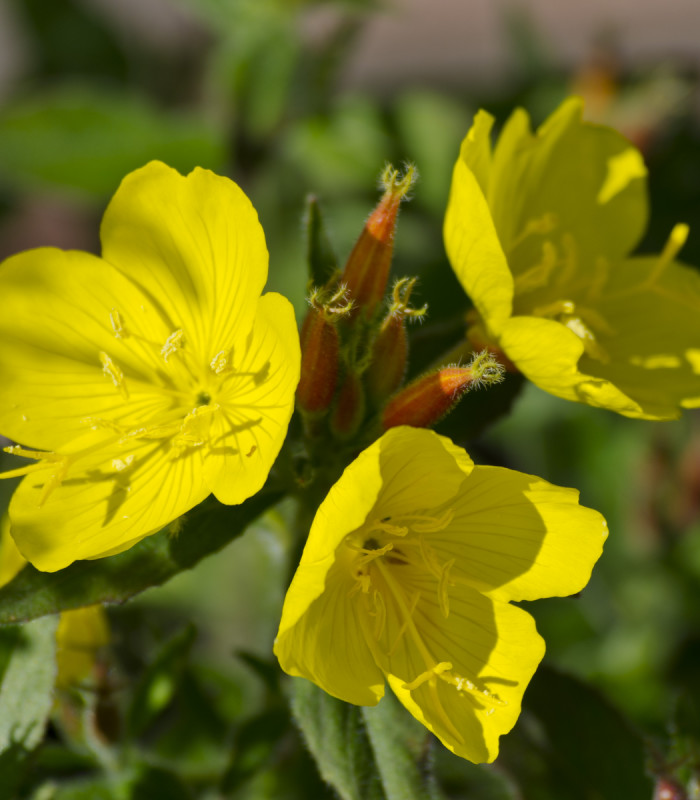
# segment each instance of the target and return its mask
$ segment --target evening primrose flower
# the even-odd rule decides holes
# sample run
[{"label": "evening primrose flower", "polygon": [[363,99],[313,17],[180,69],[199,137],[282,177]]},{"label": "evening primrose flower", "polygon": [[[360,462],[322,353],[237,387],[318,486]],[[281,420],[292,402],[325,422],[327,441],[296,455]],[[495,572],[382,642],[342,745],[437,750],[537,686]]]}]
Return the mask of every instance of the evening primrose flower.
[{"label": "evening primrose flower", "polygon": [[518,110],[509,118],[494,149],[490,137],[494,118],[480,110],[464,142],[455,168],[444,228],[446,249],[455,273],[474,303],[468,335],[474,347],[500,350],[508,367],[514,366],[539,387],[559,397],[610,409],[630,417],[657,419],[678,417],[680,406],[700,406],[700,274],[674,260],[687,235],[687,226],[677,225],[661,255],[628,257],[645,230],[647,220],[646,169],[640,153],[615,130],[582,122],[582,101],[569,98],[533,135],[526,111]]},{"label": "evening primrose flower", "polygon": [[55,571],[78,559],[91,559],[120,552],[179,517],[212,493],[225,504],[239,504],[261,488],[280,449],[293,408],[300,359],[298,337],[291,304],[277,293],[260,294],[266,281],[268,256],[262,229],[250,201],[236,184],[201,168],[184,177],[162,163],[153,162],[127,176],[107,208],[101,227],[102,258],[84,252],[42,248],[14,255],[0,266],[0,433],[21,444],[8,450],[37,461],[1,476],[25,475],[9,507],[13,535],[23,555],[40,570]]},{"label": "evening primrose flower", "polygon": [[474,762],[492,761],[498,753],[498,737],[513,728],[519,714],[523,693],[545,651],[531,615],[508,601],[574,594],[587,583],[608,531],[601,515],[578,504],[578,493],[508,469],[474,465],[468,455],[449,440],[429,430],[398,426],[388,431],[349,466],[318,509],[303,555],[286,597],[274,650],[285,672],[309,679],[335,697],[358,705],[375,705],[384,694],[385,679],[405,707],[453,752]]}]

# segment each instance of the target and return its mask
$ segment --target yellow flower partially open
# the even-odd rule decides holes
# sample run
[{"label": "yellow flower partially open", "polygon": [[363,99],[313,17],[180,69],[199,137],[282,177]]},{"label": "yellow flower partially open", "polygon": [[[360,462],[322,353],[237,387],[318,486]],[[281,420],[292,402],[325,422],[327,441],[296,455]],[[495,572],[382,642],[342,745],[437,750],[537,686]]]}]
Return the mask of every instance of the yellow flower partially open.
[{"label": "yellow flower partially open", "polygon": [[375,705],[383,695],[385,679],[408,710],[441,739],[450,750],[474,762],[492,761],[498,753],[498,737],[512,729],[519,715],[523,693],[545,651],[531,615],[507,601],[569,595],[585,587],[608,532],[601,514],[578,505],[578,493],[527,475],[502,468],[475,466],[464,451],[432,431],[400,427],[390,430],[356,459],[334,486],[318,510],[299,566],[286,597],[274,650],[284,671],[313,681],[330,694],[353,704]]},{"label": "yellow flower partially open", "polygon": [[10,450],[37,461],[3,476],[27,474],[14,495],[9,509],[13,535],[23,555],[39,569],[55,571],[78,559],[91,559],[120,552],[174,520],[213,492],[222,503],[239,504],[261,488],[285,438],[299,372],[299,341],[291,303],[275,292],[260,296],[267,277],[268,256],[263,232],[250,201],[232,181],[199,168],[186,177],[155,161],[127,176],[107,208],[101,228],[102,258],[84,252],[42,248],[15,255],[0,265],[0,433],[24,445]]},{"label": "yellow flower partially open", "polygon": [[645,230],[647,218],[646,169],[639,151],[613,129],[582,122],[582,101],[568,99],[533,135],[527,114],[518,109],[507,122],[494,149],[491,144],[492,117],[480,110],[464,142],[455,168],[444,228],[447,253],[455,273],[476,307],[468,335],[477,347],[493,346],[539,387],[559,397],[610,409],[630,417],[657,419],[678,417],[680,406],[700,406],[700,274],[674,260],[688,233],[685,225],[676,226],[662,255],[628,257]]}]

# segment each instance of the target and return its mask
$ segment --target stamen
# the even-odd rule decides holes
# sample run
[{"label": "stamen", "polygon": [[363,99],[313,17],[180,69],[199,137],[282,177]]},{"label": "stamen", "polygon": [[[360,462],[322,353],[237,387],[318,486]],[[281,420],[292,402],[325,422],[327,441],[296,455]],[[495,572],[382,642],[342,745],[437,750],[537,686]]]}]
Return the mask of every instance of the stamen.
[{"label": "stamen", "polygon": [[424,536],[421,535],[417,537],[421,556],[428,570],[439,580],[442,574],[442,568],[437,559],[434,552],[426,542]]},{"label": "stamen", "polygon": [[395,525],[383,520],[377,520],[372,523],[370,530],[378,530],[395,536],[402,537],[406,536],[409,531],[408,527]]},{"label": "stamen", "polygon": [[221,407],[217,403],[210,405],[204,405],[198,406],[188,413],[183,420],[179,430],[179,434],[174,437],[172,444],[173,448],[177,451],[190,447],[198,447],[206,443],[208,437],[206,433],[202,430],[201,425],[203,418],[209,417]]},{"label": "stamen", "polygon": [[[394,653],[405,633],[408,626],[408,617],[403,622],[395,639],[387,653],[387,657],[391,657]],[[411,619],[421,596],[421,592],[417,590],[412,600],[409,609],[409,615]]]},{"label": "stamen", "polygon": [[417,688],[425,682],[435,678],[443,673],[452,669],[452,662],[440,662],[422,673],[412,681],[403,684],[402,688],[411,691]]},{"label": "stamen", "polygon": [[374,637],[377,641],[379,641],[384,631],[386,620],[386,607],[383,596],[378,590],[375,590],[373,597],[375,612],[371,615],[375,616]]},{"label": "stamen", "polygon": [[531,313],[533,316],[546,317],[555,317],[563,314],[570,315],[575,313],[576,307],[574,302],[570,300],[559,300],[543,306],[538,306],[533,309]]},{"label": "stamen", "polygon": [[449,572],[455,563],[455,559],[452,559],[445,563],[442,568],[438,586],[438,596],[441,612],[445,619],[449,617],[449,598],[447,589],[449,577]]},{"label": "stamen", "polygon": [[57,469],[49,478],[45,484],[39,500],[38,506],[43,506],[53,491],[61,485],[67,473],[72,460],[64,456]]},{"label": "stamen", "polygon": [[128,333],[124,327],[119,311],[117,309],[113,309],[110,313],[110,322],[116,338],[119,339],[127,338]]},{"label": "stamen", "polygon": [[528,221],[520,233],[511,244],[512,250],[532,235],[536,234],[545,235],[552,232],[556,227],[558,223],[556,215],[550,212],[548,212],[538,218],[533,218]]},{"label": "stamen", "polygon": [[675,258],[686,242],[689,232],[689,225],[680,223],[674,226],[663,250],[659,257],[655,266],[643,284],[643,288],[650,288],[657,282],[666,268]]},{"label": "stamen", "polygon": [[479,686],[467,678],[458,675],[452,672],[445,672],[440,675],[441,679],[453,686],[459,691],[468,693],[474,695],[477,700],[493,707],[508,705],[508,702],[500,698],[498,694],[492,692],[483,685]]},{"label": "stamen", "polygon": [[439,516],[421,515],[410,515],[402,519],[410,520],[411,527],[417,532],[422,533],[427,533],[438,532],[445,529],[452,521],[454,517],[454,512],[453,508],[446,508]]},{"label": "stamen", "polygon": [[542,247],[542,258],[541,262],[519,274],[514,281],[514,294],[518,295],[546,286],[553,271],[557,264],[557,251],[554,245],[549,241],[544,241]]},{"label": "stamen", "polygon": [[125,400],[129,400],[129,394],[125,382],[123,372],[108,355],[104,351],[100,351],[99,356],[103,369],[103,373],[112,380],[113,384],[120,392]]},{"label": "stamen", "polygon": [[169,335],[161,349],[160,353],[166,363],[169,357],[176,352],[184,347],[184,334],[181,328]]},{"label": "stamen", "polygon": [[610,363],[610,357],[604,347],[597,341],[594,333],[585,323],[580,316],[571,316],[565,315],[560,321],[581,339],[587,355],[603,363]]},{"label": "stamen", "polygon": [[222,373],[222,372],[230,370],[230,363],[231,350],[221,350],[213,357],[210,363],[210,367],[217,375]]}]

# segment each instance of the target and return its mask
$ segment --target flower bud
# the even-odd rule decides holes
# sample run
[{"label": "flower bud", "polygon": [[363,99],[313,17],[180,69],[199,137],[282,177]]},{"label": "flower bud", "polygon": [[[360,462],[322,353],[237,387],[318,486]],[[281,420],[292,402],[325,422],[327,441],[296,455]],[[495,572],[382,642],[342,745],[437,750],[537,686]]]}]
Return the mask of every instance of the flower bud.
[{"label": "flower bud", "polygon": [[455,407],[463,395],[471,389],[483,385],[491,385],[501,382],[503,375],[503,368],[489,352],[485,351],[475,356],[467,367],[453,366],[444,367],[420,377],[404,388],[389,401],[382,414],[382,423],[384,430],[401,425],[409,425],[415,427],[431,427]]},{"label": "flower bud", "polygon": [[369,395],[375,406],[379,406],[401,385],[405,373],[408,351],[408,341],[405,322],[406,318],[420,318],[427,312],[427,306],[415,310],[409,306],[409,298],[417,279],[404,278],[397,281],[393,290],[393,298],[387,314],[382,323],[372,349],[372,359],[366,374],[366,384]]},{"label": "flower bud", "polygon": [[364,418],[365,410],[365,400],[361,379],[353,372],[348,371],[344,377],[330,421],[330,429],[338,439],[348,439],[358,430]]},{"label": "flower bud", "polygon": [[362,308],[367,317],[371,317],[384,296],[388,280],[393,252],[393,240],[399,206],[401,202],[407,195],[417,175],[414,166],[409,166],[403,176],[399,177],[399,172],[388,164],[381,178],[381,184],[385,191],[379,203],[370,215],[349,257],[344,269],[342,280],[355,304],[355,309]]},{"label": "flower bud", "polygon": [[339,356],[339,338],[337,330],[333,322],[328,320],[323,308],[311,307],[302,326],[301,337],[302,358],[300,379],[296,393],[297,407],[306,414],[317,415],[326,411],[332,403],[337,383]]}]

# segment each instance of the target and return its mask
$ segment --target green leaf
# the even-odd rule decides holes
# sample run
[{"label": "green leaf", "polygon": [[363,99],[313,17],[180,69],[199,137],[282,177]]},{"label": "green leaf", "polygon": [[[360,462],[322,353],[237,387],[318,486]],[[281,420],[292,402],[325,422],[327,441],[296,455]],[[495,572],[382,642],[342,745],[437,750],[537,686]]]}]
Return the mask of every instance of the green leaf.
[{"label": "green leaf", "polygon": [[53,692],[56,675],[56,618],[47,618],[34,622],[21,628],[13,627],[0,630],[0,660],[4,666],[0,680],[0,798],[12,797],[15,787],[21,776],[27,756],[41,741],[53,701]]},{"label": "green leaf", "polygon": [[323,778],[336,789],[344,800],[436,800],[439,796],[432,783],[425,757],[427,737],[425,729],[410,716],[390,693],[375,708],[363,708],[351,705],[332,697],[310,682],[303,679],[294,679],[292,683],[292,711]]},{"label": "green leaf", "polygon": [[119,603],[152,586],[161,585],[176,574],[195,565],[204,557],[217,551],[241,534],[251,522],[280,499],[282,493],[263,490],[241,505],[230,507],[219,504],[212,500],[206,501],[186,516],[183,530],[175,537],[167,529],[146,538],[126,552],[105,559],[77,562],[63,570],[53,573],[43,573],[30,566],[25,567],[13,580],[0,590],[0,625],[26,621],[60,611],[98,603]]},{"label": "green leaf", "polygon": [[126,725],[128,737],[140,736],[170,703],[174,696],[196,635],[195,626],[190,625],[172,637],[164,646],[142,676],[135,690],[129,709]]},{"label": "green leaf", "polygon": [[314,286],[320,287],[326,284],[338,268],[338,262],[329,239],[319,205],[315,196],[309,195],[306,202],[306,211],[304,222],[306,233],[306,254],[310,280]]},{"label": "green leaf", "polygon": [[4,181],[21,189],[60,187],[100,196],[112,194],[124,175],[153,159],[159,159],[186,173],[197,165],[220,170],[225,161],[224,134],[202,117],[160,110],[134,95],[79,86],[67,86],[49,93],[40,94],[7,106],[0,115],[0,170]]},{"label": "green leaf", "polygon": [[312,683],[301,678],[294,678],[291,684],[292,699],[291,704],[293,715],[315,760],[322,778],[334,787],[343,800],[387,800],[387,796],[382,789],[375,765],[371,747],[363,723],[361,709],[332,697]]},{"label": "green leaf", "polygon": [[376,707],[362,707],[362,713],[387,800],[433,800],[439,796],[435,788],[430,785],[430,777],[427,773],[427,763],[420,771],[417,761],[425,747],[427,736],[425,728],[405,711],[393,694],[388,693]]}]

